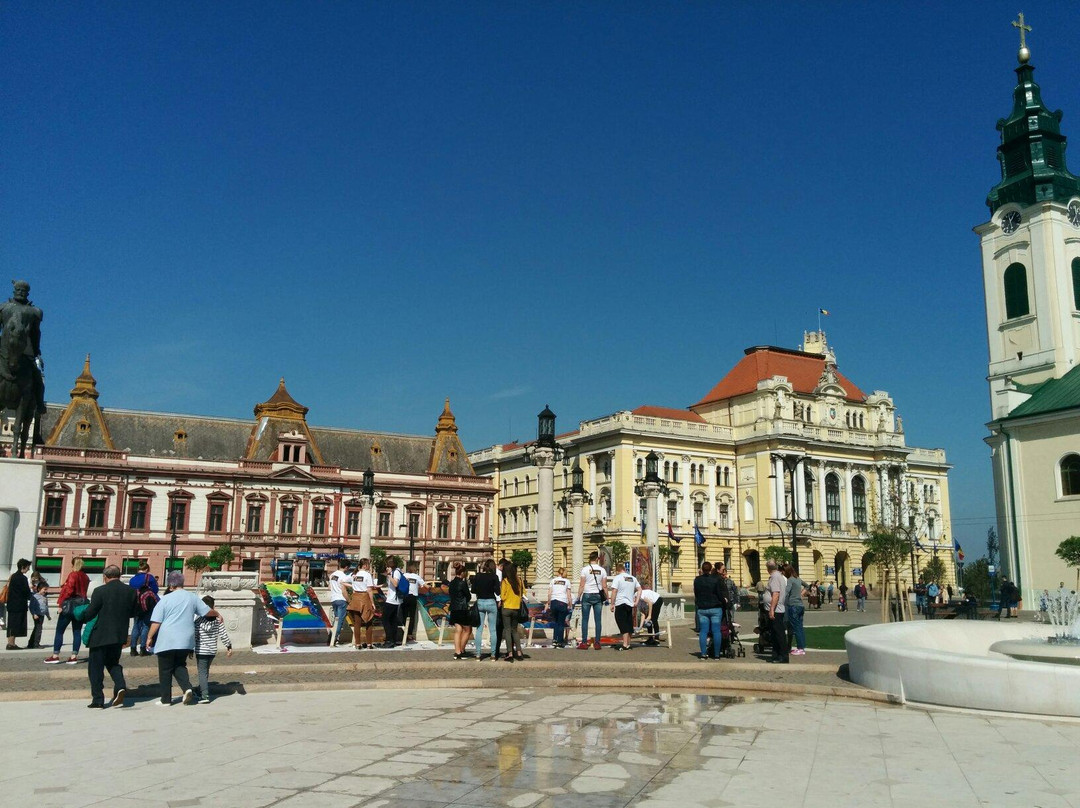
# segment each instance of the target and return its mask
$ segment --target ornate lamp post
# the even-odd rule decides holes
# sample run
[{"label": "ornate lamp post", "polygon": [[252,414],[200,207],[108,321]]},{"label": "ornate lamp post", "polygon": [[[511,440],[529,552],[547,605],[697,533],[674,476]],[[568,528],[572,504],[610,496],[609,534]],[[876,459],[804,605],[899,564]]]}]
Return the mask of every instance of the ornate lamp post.
[{"label": "ornate lamp post", "polygon": [[367,505],[361,519],[360,532],[360,557],[370,559],[371,553],[372,522],[374,515],[374,510],[373,506],[376,494],[374,484],[374,472],[369,468],[363,473],[361,491],[362,499],[367,501]]},{"label": "ornate lamp post", "polygon": [[592,502],[592,497],[583,485],[584,472],[576,461],[572,473],[572,484],[568,493],[564,494],[563,504],[573,510],[571,573],[571,580],[584,566],[583,533],[584,511],[584,505]]},{"label": "ornate lamp post", "polygon": [[538,593],[546,597],[546,583],[552,577],[554,556],[553,543],[553,519],[554,511],[553,484],[554,464],[564,455],[564,449],[555,442],[555,414],[546,406],[538,416],[538,430],[536,442],[531,446],[525,446],[524,461],[538,467],[538,491],[536,576]]},{"label": "ornate lamp post", "polygon": [[650,451],[645,460],[645,475],[635,486],[634,490],[636,495],[645,499],[646,503],[646,537],[650,551],[652,571],[651,586],[659,590],[658,577],[659,570],[658,507],[657,498],[662,492],[665,496],[668,492],[667,484],[660,477],[658,471],[659,455],[654,451]]},{"label": "ornate lamp post", "polygon": [[[799,564],[797,542],[798,524],[810,524],[812,520],[802,519],[799,515],[797,501],[797,472],[803,460],[802,456],[778,453],[771,453],[771,459],[782,463],[784,472],[789,476],[791,491],[791,506],[786,517],[782,519],[770,519],[769,521],[777,525],[780,529],[783,538],[783,523],[789,524],[791,542],[792,558],[792,565],[797,577],[799,573]],[[783,481],[774,473],[769,476],[779,485],[783,485]]]}]

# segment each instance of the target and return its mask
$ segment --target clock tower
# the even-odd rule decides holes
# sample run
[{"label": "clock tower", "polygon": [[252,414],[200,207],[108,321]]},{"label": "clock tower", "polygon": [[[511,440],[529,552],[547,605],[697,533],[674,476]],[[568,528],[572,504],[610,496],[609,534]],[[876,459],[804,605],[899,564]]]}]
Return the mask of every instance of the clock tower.
[{"label": "clock tower", "polygon": [[1002,179],[987,194],[991,220],[975,228],[981,242],[989,351],[989,373],[992,418],[1005,418],[1028,398],[1035,385],[1063,376],[1080,362],[1080,188],[1080,179],[1069,172],[1065,161],[1066,139],[1060,132],[1061,111],[1050,111],[1043,102],[1023,36],[1027,28],[1020,19],[1021,45],[1012,113],[996,123],[1002,139],[997,151]]}]

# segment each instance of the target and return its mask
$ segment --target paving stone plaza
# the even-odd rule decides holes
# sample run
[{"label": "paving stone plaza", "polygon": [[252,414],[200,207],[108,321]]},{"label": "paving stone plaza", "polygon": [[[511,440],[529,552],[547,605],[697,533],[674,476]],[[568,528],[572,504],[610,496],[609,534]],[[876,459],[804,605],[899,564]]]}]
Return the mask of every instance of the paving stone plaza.
[{"label": "paving stone plaza", "polygon": [[135,808],[294,808],[505,806],[512,808],[596,808],[747,805],[771,797],[791,806],[888,805],[1009,806],[1077,806],[1080,796],[1074,765],[1080,751],[1080,724],[912,709],[842,698],[761,699],[675,693],[489,688],[269,693],[220,697],[210,706],[157,708],[148,700],[123,709],[88,711],[75,701],[27,701],[0,705],[4,726],[28,728],[6,751],[0,786],[4,805]]}]

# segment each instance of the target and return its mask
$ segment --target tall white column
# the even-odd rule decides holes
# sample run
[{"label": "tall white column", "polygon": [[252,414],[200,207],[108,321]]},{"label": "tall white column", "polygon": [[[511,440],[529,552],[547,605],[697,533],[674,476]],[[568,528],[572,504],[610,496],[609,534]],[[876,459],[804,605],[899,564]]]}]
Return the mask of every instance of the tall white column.
[{"label": "tall white column", "polygon": [[585,496],[579,493],[571,493],[569,498],[571,508],[573,509],[572,548],[571,560],[572,568],[568,577],[572,581],[576,581],[578,576],[584,567],[583,535],[584,507]]},{"label": "tall white column", "polygon": [[619,517],[616,478],[617,458],[617,454],[616,450],[612,450],[609,454],[610,460],[610,470],[609,479],[611,515],[616,526],[621,526],[621,521]]},{"label": "tall white column", "polygon": [[682,515],[685,519],[689,519],[692,512],[690,484],[690,460],[689,456],[683,456],[681,460],[683,467],[682,490],[684,507],[687,511]]},{"label": "tall white column", "polygon": [[368,502],[362,509],[360,523],[360,541],[359,552],[360,558],[366,558],[370,559],[371,555],[372,520],[375,510],[373,502]]},{"label": "tall white column", "polygon": [[773,501],[773,518],[780,519],[784,518],[786,515],[784,507],[784,498],[785,474],[782,460],[778,456],[771,459],[772,465]]},{"label": "tall white column", "polygon": [[590,504],[590,518],[595,519],[597,515],[597,486],[596,459],[594,455],[590,455],[585,458],[589,468],[589,483],[588,490],[593,493],[593,498]]},{"label": "tall white column", "polygon": [[805,457],[797,462],[794,479],[793,505],[796,515],[801,519],[805,518],[807,510],[806,507],[806,499],[805,476],[806,472]]},{"label": "tall white column", "polygon": [[712,512],[712,518],[705,521],[717,521],[718,515],[716,493],[716,474],[717,464],[714,459],[707,460],[708,490],[708,494],[709,508]]},{"label": "tall white column", "polygon": [[537,537],[535,567],[536,571],[534,589],[546,599],[547,585],[552,577],[554,555],[553,548],[553,473],[555,461],[553,449],[538,446],[533,453],[534,462],[538,469]]},{"label": "tall white column", "polygon": [[655,591],[661,591],[658,583],[659,563],[658,558],[659,552],[658,529],[658,500],[660,492],[659,484],[652,482],[644,482],[643,486],[646,503],[646,537],[650,550],[652,570],[652,578],[649,584]]}]

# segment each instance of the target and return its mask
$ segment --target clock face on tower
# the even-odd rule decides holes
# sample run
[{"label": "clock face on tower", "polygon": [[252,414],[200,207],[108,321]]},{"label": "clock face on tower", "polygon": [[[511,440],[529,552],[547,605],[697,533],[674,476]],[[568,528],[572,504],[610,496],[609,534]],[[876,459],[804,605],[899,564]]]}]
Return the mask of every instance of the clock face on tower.
[{"label": "clock face on tower", "polygon": [[1021,214],[1017,211],[1011,211],[1002,217],[1001,224],[1002,230],[1006,235],[1010,235],[1017,230],[1021,222]]},{"label": "clock face on tower", "polygon": [[1074,201],[1069,204],[1067,215],[1070,223],[1076,228],[1080,229],[1080,202]]}]

